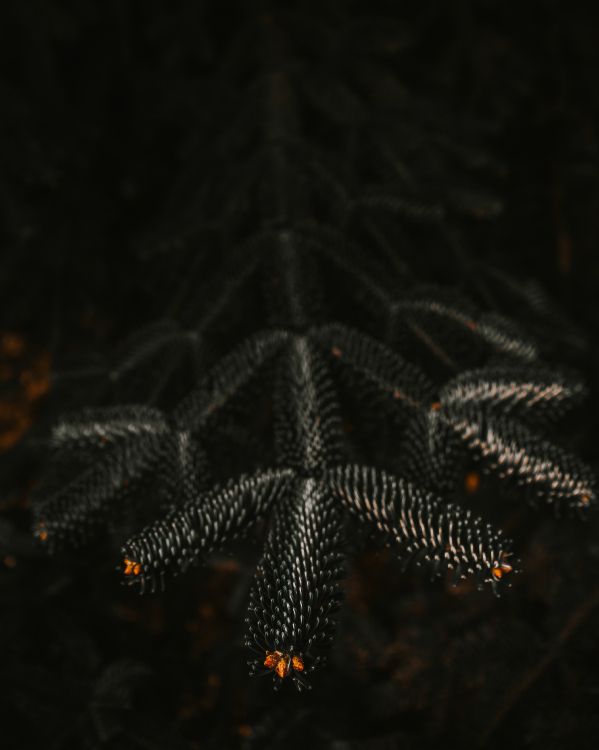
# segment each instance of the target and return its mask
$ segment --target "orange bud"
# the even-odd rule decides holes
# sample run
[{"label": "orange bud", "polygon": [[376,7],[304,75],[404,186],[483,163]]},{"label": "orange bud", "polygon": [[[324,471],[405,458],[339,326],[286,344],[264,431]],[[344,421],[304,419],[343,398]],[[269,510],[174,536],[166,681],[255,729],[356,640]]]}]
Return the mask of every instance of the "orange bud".
[{"label": "orange bud", "polygon": [[505,574],[507,574],[513,571],[513,567],[508,563],[502,560],[498,565],[492,568],[492,575],[495,580],[501,580]]},{"label": "orange bud", "polygon": [[280,658],[276,666],[276,672],[279,678],[283,679],[287,677],[289,673],[290,669],[290,659],[288,655],[285,655]]},{"label": "orange bud", "polygon": [[125,568],[124,569],[124,575],[128,576],[131,575],[136,576],[140,575],[142,568],[141,564],[126,558],[123,560]]},{"label": "orange bud", "polygon": [[281,652],[275,651],[267,652],[266,657],[264,661],[264,666],[270,669],[274,669],[282,656]]},{"label": "orange bud", "polygon": [[298,655],[294,655],[291,660],[292,666],[294,670],[299,672],[303,672],[305,668],[304,665],[303,659],[299,656]]},{"label": "orange bud", "polygon": [[45,526],[44,522],[40,522],[37,527],[34,533],[40,541],[45,542],[48,538],[48,532]]}]

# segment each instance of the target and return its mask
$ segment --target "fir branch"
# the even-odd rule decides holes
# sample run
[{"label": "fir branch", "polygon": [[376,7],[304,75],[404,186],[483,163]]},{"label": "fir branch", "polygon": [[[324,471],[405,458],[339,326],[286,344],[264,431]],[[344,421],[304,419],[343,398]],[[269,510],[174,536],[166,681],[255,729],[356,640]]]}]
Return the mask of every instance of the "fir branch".
[{"label": "fir branch", "polygon": [[505,417],[512,416],[542,424],[557,421],[572,409],[580,405],[588,392],[582,380],[546,367],[536,367],[512,365],[498,366],[463,372],[445,385],[440,392],[440,400],[447,409],[472,407],[501,414]]},{"label": "fir branch", "polygon": [[278,461],[283,465],[299,468],[303,471],[313,473],[339,460],[342,448],[340,412],[330,374],[323,357],[307,337],[296,336],[291,341],[281,360],[274,400],[275,418],[275,447]]},{"label": "fir branch", "polygon": [[184,504],[128,540],[121,550],[123,561],[121,569],[128,583],[140,585],[143,592],[148,586],[153,591],[157,584],[163,585],[164,578],[184,572],[201,559],[215,550],[221,549],[241,534],[247,532],[255,522],[261,518],[288,488],[292,472],[288,469],[258,471],[251,475],[245,475],[203,494],[198,491]]},{"label": "fir branch", "polygon": [[434,575],[440,575],[445,569],[454,570],[454,581],[463,578],[468,574],[475,575],[481,584],[489,581],[497,593],[499,584],[513,568],[506,560],[511,553],[511,543],[470,512],[444,502],[439,498],[402,479],[371,467],[350,465],[337,467],[327,473],[325,480],[335,495],[360,521],[373,525],[399,548],[399,555],[407,559],[425,560],[431,564]]},{"label": "fir branch", "polygon": [[449,424],[466,446],[481,462],[482,468],[492,473],[502,480],[507,480],[528,491],[532,501],[540,500],[554,507],[556,512],[566,509],[582,512],[597,503],[596,480],[591,470],[581,460],[565,451],[516,421],[493,415],[484,415],[472,409],[445,410],[445,416]]},{"label": "fir branch", "polygon": [[52,550],[66,543],[78,546],[89,539],[108,522],[113,512],[119,508],[147,476],[160,460],[164,431],[156,433],[140,433],[117,444],[101,458],[54,495],[39,501],[34,507],[35,535]]},{"label": "fir branch", "polygon": [[419,408],[424,404],[431,404],[435,399],[435,391],[425,374],[414,364],[406,361],[378,341],[360,332],[340,324],[332,324],[318,328],[316,335],[326,346],[329,354],[343,367],[351,371],[356,379],[364,381],[379,395],[389,397],[410,409]]},{"label": "fir branch", "polygon": [[197,430],[242,387],[249,382],[264,364],[275,355],[287,339],[287,333],[283,331],[269,331],[257,335],[248,339],[220,360],[202,380],[199,384],[175,409],[173,415],[174,422],[179,428],[191,431]]},{"label": "fir branch", "polygon": [[247,645],[260,655],[251,664],[253,673],[272,672],[275,688],[289,675],[300,689],[309,686],[306,675],[324,664],[324,650],[329,646],[334,630],[333,614],[337,611],[341,597],[339,583],[342,573],[342,556],[341,514],[331,495],[312,479],[296,480],[291,490],[276,509],[262,561],[258,567],[249,605]]},{"label": "fir branch", "polygon": [[143,406],[133,405],[129,406],[108,407],[101,409],[88,408],[72,414],[63,416],[53,428],[50,441],[53,448],[64,451],[87,452],[108,447],[123,440],[145,434],[159,434],[168,429],[164,414],[159,409]]}]

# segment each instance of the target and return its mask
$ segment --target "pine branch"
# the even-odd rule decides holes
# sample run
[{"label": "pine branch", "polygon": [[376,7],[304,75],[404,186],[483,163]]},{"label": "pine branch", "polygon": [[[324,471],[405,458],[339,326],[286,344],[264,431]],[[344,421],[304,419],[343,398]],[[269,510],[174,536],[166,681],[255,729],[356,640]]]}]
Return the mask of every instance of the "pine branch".
[{"label": "pine branch", "polygon": [[591,471],[581,460],[541,437],[522,424],[502,417],[482,414],[478,411],[461,408],[444,412],[448,423],[472,453],[481,460],[482,468],[502,479],[512,482],[518,487],[528,490],[531,498],[535,501],[541,500],[554,507],[557,513],[565,509],[582,512],[597,503],[596,479]]},{"label": "pine branch", "polygon": [[497,366],[464,372],[453,379],[440,390],[440,400],[447,409],[476,408],[510,417],[520,418],[542,424],[551,423],[560,419],[572,409],[580,405],[587,393],[585,385],[573,376],[568,376],[554,369],[550,370],[544,367],[511,366]]},{"label": "pine branch", "polygon": [[402,325],[407,325],[410,333],[418,339],[437,357],[456,370],[458,364],[445,351],[448,344],[455,349],[458,342],[456,336],[460,336],[467,346],[475,343],[499,354],[508,355],[527,361],[534,361],[538,356],[538,350],[534,342],[524,337],[522,331],[500,315],[488,313],[481,313],[462,299],[458,299],[453,295],[434,289],[419,294],[414,292],[407,300],[399,300],[392,303],[390,313],[394,320],[396,330],[400,330]]},{"label": "pine branch", "polygon": [[[438,494],[452,492],[464,447],[482,458],[486,469],[542,496],[551,504],[583,508],[595,501],[595,480],[584,465],[516,420],[549,422],[561,416],[583,396],[580,384],[535,365],[540,350],[524,328],[474,306],[459,294],[416,284],[403,255],[409,245],[429,263],[418,237],[451,244],[447,269],[459,254],[462,268],[467,266],[449,228],[455,214],[490,219],[501,207],[489,191],[477,189],[477,171],[494,168],[490,160],[453,139],[464,125],[406,92],[385,58],[387,53],[357,24],[337,24],[344,14],[322,12],[335,31],[303,16],[274,10],[241,29],[214,80],[219,102],[199,140],[199,161],[186,165],[175,199],[184,203],[182,237],[202,227],[218,237],[219,260],[199,288],[191,271],[173,305],[182,320],[155,324],[129,343],[112,368],[112,379],[126,387],[141,374],[150,390],[149,402],[163,396],[178,404],[167,417],[154,410],[90,411],[66,420],[55,431],[55,444],[85,449],[109,439],[93,465],[38,509],[38,536],[47,541],[89,538],[138,489],[151,481],[150,509],[156,519],[133,534],[123,547],[121,569],[125,582],[154,590],[265,519],[270,529],[250,599],[248,645],[258,653],[252,669],[272,675],[277,688],[289,677],[299,688],[308,687],[307,675],[322,665],[334,631],[344,550],[341,529],[347,513],[384,535],[405,560],[428,561],[435,576],[452,569],[455,582],[469,574],[498,591],[513,571],[510,542],[486,523]],[[242,401],[252,408],[248,387],[272,369],[277,376],[260,425],[272,416],[276,468],[260,468],[207,489],[210,469],[202,446],[225,419],[225,407]],[[404,434],[398,454],[402,477],[375,467],[347,463],[339,399],[331,372],[334,362],[356,388],[364,385],[381,401],[401,406]],[[330,301],[352,320],[355,300],[374,311],[375,336],[384,329],[387,344],[343,323],[330,324]],[[204,373],[206,341],[224,332],[229,352]],[[195,388],[182,397],[174,384],[190,353]],[[234,314],[261,331],[236,344]],[[262,290],[260,301],[254,300],[252,284]]]},{"label": "pine branch", "polygon": [[198,491],[184,504],[128,540],[122,548],[122,571],[128,583],[140,585],[143,592],[148,587],[154,591],[158,582],[162,585],[165,577],[183,573],[202,558],[215,550],[221,549],[241,534],[247,532],[255,522],[265,515],[289,487],[293,473],[288,469],[258,471],[252,475],[245,475],[203,494]]},{"label": "pine branch", "polygon": [[159,410],[150,407],[133,405],[129,406],[108,407],[99,409],[88,408],[72,414],[63,416],[53,428],[50,441],[53,448],[63,451],[88,452],[95,452],[125,440],[145,434],[155,435],[165,431],[167,426],[164,414]]},{"label": "pine branch", "polygon": [[307,337],[296,336],[291,341],[281,360],[274,398],[275,420],[275,447],[278,461],[283,465],[290,466],[312,473],[338,461],[341,454],[342,444],[339,409],[333,385],[324,359]]},{"label": "pine branch", "polygon": [[123,440],[57,493],[34,506],[35,535],[52,550],[66,543],[78,546],[85,542],[107,524],[113,512],[119,508],[144,481],[160,459],[164,433],[161,429],[155,433],[139,433],[134,437]]},{"label": "pine branch", "polygon": [[364,523],[372,524],[399,548],[399,555],[409,560],[414,558],[419,562],[423,560],[431,564],[434,575],[440,575],[447,569],[454,571],[454,580],[459,580],[467,575],[475,575],[480,583],[492,583],[495,592],[513,567],[506,561],[511,553],[511,543],[470,512],[449,504],[403,479],[374,468],[349,465],[334,468],[326,474],[325,481],[337,498]]},{"label": "pine branch", "polygon": [[258,568],[249,603],[247,645],[258,653],[259,657],[251,663],[254,673],[272,672],[275,688],[289,675],[299,688],[309,687],[306,675],[324,664],[324,649],[329,646],[334,630],[333,615],[338,609],[341,596],[339,586],[342,570],[341,513],[330,494],[313,479],[296,480],[290,491],[276,509],[263,558]]},{"label": "pine branch", "polygon": [[456,489],[464,457],[463,447],[459,437],[451,428],[438,408],[421,410],[409,420],[399,450],[401,473],[408,480],[423,488],[446,497],[451,497]]},{"label": "pine branch", "polygon": [[323,342],[332,356],[338,361],[342,368],[346,368],[353,374],[355,379],[366,383],[380,396],[385,396],[410,409],[421,408],[423,404],[431,404],[435,399],[435,390],[423,372],[414,364],[405,360],[374,339],[358,331],[339,324],[331,324],[319,328],[316,334],[317,338]]},{"label": "pine branch", "polygon": [[222,359],[200,382],[196,389],[189,394],[174,411],[173,418],[179,428],[193,432],[205,424],[212,414],[229,401],[244,385],[248,383],[265,363],[274,356],[288,338],[284,331],[272,331],[258,334],[246,340]]}]

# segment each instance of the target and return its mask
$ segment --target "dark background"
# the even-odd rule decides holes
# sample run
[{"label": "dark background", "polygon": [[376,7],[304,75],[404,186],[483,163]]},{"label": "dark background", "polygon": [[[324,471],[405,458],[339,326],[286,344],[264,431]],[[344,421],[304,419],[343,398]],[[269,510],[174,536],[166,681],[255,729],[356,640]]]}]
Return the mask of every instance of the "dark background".
[{"label": "dark background", "polygon": [[[67,377],[75,368],[93,368],[131,331],[153,319],[177,290],[190,266],[190,252],[176,252],[185,233],[179,208],[194,195],[186,170],[193,157],[192,141],[208,149],[209,113],[219,109],[219,87],[207,84],[221,63],[232,34],[253,12],[249,6],[178,1],[166,3],[20,0],[0,7],[0,469],[0,743],[7,748],[214,748],[325,747],[332,750],[448,747],[591,747],[599,734],[599,637],[599,523],[555,519],[517,503],[505,508],[494,487],[483,484],[474,493],[516,538],[525,571],[502,600],[463,585],[455,589],[413,570],[403,574],[393,557],[368,541],[355,549],[345,586],[346,600],[330,662],[310,694],[273,693],[269,683],[248,677],[242,640],[244,609],[255,559],[251,543],[176,582],[164,594],[140,598],[119,587],[110,555],[100,546],[49,559],[30,539],[30,496],[43,467],[48,426],[62,409],[93,400],[95,384]],[[599,34],[598,14],[570,2],[380,3],[404,30],[397,59],[406,86],[421,97],[439,98],[492,124],[488,144],[506,168],[492,187],[504,200],[504,211],[494,220],[461,227],[469,253],[525,282],[534,279],[546,289],[579,338],[562,352],[564,360],[583,372],[592,390],[590,401],[568,428],[586,461],[596,462],[599,307],[597,97]],[[350,2],[345,12],[371,12]]]}]

